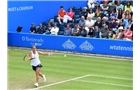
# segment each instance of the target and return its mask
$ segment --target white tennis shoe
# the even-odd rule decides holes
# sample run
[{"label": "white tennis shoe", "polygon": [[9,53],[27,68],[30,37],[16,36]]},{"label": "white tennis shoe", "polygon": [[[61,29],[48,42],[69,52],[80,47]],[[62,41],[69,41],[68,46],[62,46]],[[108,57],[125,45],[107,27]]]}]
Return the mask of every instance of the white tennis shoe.
[{"label": "white tennis shoe", "polygon": [[33,84],[37,87],[38,87],[38,83]]},{"label": "white tennis shoe", "polygon": [[44,83],[46,80],[46,78],[44,74],[43,77]]}]

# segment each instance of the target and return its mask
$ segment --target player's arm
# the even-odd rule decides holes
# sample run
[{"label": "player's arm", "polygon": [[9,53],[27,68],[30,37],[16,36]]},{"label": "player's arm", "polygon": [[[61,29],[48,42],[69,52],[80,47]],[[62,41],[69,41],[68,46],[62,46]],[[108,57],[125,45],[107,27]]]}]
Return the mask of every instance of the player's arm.
[{"label": "player's arm", "polygon": [[39,51],[38,50],[38,54],[44,55],[45,56],[49,56],[53,54],[52,52],[46,53]]},{"label": "player's arm", "polygon": [[31,60],[35,58],[32,58],[32,53],[30,51],[29,56],[29,60]]}]

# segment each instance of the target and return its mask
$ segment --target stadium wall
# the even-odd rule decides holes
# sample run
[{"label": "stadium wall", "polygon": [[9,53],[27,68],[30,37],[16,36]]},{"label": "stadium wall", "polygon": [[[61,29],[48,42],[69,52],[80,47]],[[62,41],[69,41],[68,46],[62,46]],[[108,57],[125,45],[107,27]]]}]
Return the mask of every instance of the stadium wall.
[{"label": "stadium wall", "polygon": [[113,40],[105,39],[101,39],[84,37],[66,36],[62,36],[46,35],[42,35],[36,34],[36,35],[24,33],[17,33],[9,32],[8,35],[8,46],[25,47],[31,47],[32,45],[36,45],[37,47],[38,48],[43,49],[59,50],[66,51],[81,52],[85,53],[102,54],[111,55],[124,56],[133,57],[133,42],[131,41]]},{"label": "stadium wall", "polygon": [[16,32],[17,26],[19,26],[19,25],[23,27],[22,31],[28,33],[29,31],[30,26],[31,28],[31,23],[35,23],[35,25],[39,25],[40,23],[45,21],[46,22],[50,19],[48,18],[53,18],[56,14],[57,16],[58,10],[59,10],[61,5],[63,5],[65,10],[67,11],[69,7],[82,7],[86,6],[86,0],[77,1],[73,0],[43,0],[45,1],[41,0],[40,1],[38,0],[24,0],[26,1],[22,0],[21,1],[19,0],[15,1],[9,0],[8,3],[8,31],[11,31]]}]

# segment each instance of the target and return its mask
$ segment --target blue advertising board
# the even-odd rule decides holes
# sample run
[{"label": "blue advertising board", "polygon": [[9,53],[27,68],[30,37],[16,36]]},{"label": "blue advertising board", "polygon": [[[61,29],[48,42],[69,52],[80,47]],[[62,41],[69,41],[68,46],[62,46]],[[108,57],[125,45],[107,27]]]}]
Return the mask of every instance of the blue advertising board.
[{"label": "blue advertising board", "polygon": [[11,46],[29,47],[33,46],[31,45],[35,45],[38,47],[36,48],[41,48],[57,50],[72,51],[78,52],[82,52],[98,54],[116,55],[123,56],[128,56],[132,57],[133,55],[133,43],[132,41],[114,40],[103,39],[89,38],[70,36],[63,36],[45,35],[40,35],[38,34],[36,35],[24,33],[10,33],[9,31],[8,36],[8,45]]}]

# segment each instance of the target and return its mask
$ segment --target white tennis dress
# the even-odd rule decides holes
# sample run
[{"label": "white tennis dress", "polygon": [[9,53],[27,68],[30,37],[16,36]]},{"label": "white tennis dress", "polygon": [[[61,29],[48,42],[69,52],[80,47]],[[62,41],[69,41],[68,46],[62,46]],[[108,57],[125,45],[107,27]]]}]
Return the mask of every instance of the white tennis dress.
[{"label": "white tennis dress", "polygon": [[36,58],[31,60],[31,64],[32,66],[36,66],[40,64],[41,64],[39,57],[39,55],[37,51],[36,50],[36,54],[35,54],[31,51],[32,55],[32,58]]}]

